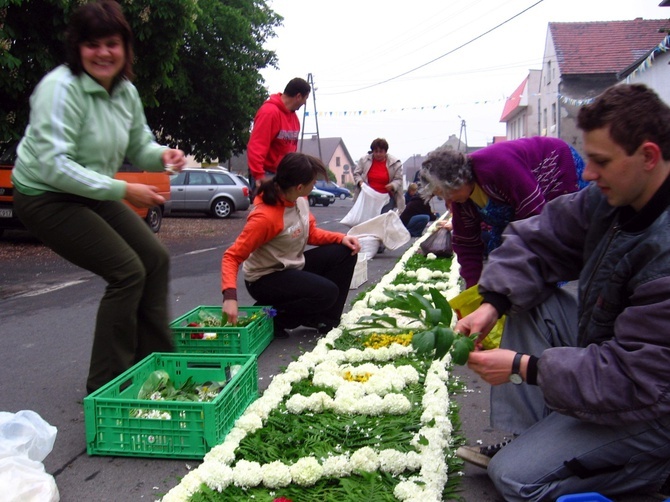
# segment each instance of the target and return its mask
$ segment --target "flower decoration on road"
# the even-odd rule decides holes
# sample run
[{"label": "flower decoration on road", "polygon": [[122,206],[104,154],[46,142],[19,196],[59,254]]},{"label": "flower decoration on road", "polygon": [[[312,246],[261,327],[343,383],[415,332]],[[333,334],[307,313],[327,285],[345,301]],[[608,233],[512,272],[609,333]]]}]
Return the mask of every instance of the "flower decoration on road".
[{"label": "flower decoration on road", "polygon": [[343,316],[341,324],[320,340],[311,352],[305,353],[274,378],[262,396],[249,406],[221,445],[212,448],[200,466],[190,472],[164,497],[163,501],[312,500],[324,501],[361,500],[361,493],[374,493],[377,500],[399,500],[413,502],[438,502],[453,495],[449,473],[458,471],[460,465],[450,452],[459,441],[452,434],[450,393],[458,386],[449,379],[448,366],[460,354],[457,343],[468,349],[469,338],[454,335],[451,345],[445,349],[443,330],[451,330],[451,311],[446,300],[460,291],[456,265],[449,259],[431,259],[416,255],[420,238],[384,278]]}]

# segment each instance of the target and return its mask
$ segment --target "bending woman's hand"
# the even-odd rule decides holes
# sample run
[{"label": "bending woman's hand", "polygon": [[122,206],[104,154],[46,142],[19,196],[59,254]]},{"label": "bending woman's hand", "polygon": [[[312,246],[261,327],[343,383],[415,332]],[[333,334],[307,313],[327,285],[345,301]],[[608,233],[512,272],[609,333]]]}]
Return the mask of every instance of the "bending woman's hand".
[{"label": "bending woman's hand", "polygon": [[180,172],[185,165],[186,161],[185,156],[183,151],[178,149],[166,149],[163,153],[161,158],[164,166],[172,171],[176,172]]},{"label": "bending woman's hand", "polygon": [[223,305],[223,309],[222,307],[223,312],[227,317],[228,322],[232,324],[236,324],[238,319],[238,301],[230,299],[228,300],[224,300]]},{"label": "bending woman's hand", "polygon": [[157,193],[158,188],[154,186],[151,186],[138,183],[126,183],[126,192],[124,198],[126,200],[133,205],[140,208],[147,208],[163,204],[165,201],[164,197]]},{"label": "bending woman's hand", "polygon": [[352,255],[357,254],[360,250],[360,244],[356,236],[345,235],[341,242],[344,245],[352,250]]}]

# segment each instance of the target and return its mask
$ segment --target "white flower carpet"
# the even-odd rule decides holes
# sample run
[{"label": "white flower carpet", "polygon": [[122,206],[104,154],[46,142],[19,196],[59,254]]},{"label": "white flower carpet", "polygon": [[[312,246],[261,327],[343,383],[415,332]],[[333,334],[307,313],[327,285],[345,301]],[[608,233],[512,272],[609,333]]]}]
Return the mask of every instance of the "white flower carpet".
[{"label": "white flower carpet", "polygon": [[[418,253],[420,243],[430,231],[409,248],[390,272],[354,304],[339,326],[322,338],[311,352],[305,353],[274,378],[262,396],[250,405],[221,444],[211,449],[200,466],[192,470],[163,498],[163,502],[252,500],[265,502],[338,501],[393,501],[426,502],[448,500],[454,493],[454,476],[460,473],[461,463],[451,455],[458,440],[452,433],[457,414],[450,397],[459,384],[450,380],[450,354],[439,360],[417,355],[411,345],[412,331],[420,327],[388,306],[389,298],[384,292],[416,291],[429,298],[427,287],[437,288],[447,299],[456,296],[460,291],[456,260],[425,257]],[[356,330],[360,319],[375,313],[385,313],[397,318],[398,329],[388,331]]]}]

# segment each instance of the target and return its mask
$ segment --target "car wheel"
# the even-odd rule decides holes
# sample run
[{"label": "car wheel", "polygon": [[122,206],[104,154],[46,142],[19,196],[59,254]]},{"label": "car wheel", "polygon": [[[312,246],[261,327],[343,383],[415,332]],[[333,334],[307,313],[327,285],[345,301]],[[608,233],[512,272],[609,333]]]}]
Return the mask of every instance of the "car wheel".
[{"label": "car wheel", "polygon": [[330,202],[327,201],[322,203],[323,207],[328,207],[330,203]]},{"label": "car wheel", "polygon": [[311,197],[308,197],[309,205],[313,207],[316,206],[316,202],[315,198]]},{"label": "car wheel", "polygon": [[149,209],[145,218],[145,220],[148,225],[153,232],[156,233],[159,231],[162,223],[162,211],[160,207],[154,206]]},{"label": "car wheel", "polygon": [[341,200],[345,200],[347,197],[348,196],[344,193],[341,193],[339,197]]},{"label": "car wheel", "polygon": [[216,200],[212,205],[211,209],[211,213],[214,217],[223,219],[229,217],[233,211],[233,207],[231,202],[226,199],[222,198]]}]

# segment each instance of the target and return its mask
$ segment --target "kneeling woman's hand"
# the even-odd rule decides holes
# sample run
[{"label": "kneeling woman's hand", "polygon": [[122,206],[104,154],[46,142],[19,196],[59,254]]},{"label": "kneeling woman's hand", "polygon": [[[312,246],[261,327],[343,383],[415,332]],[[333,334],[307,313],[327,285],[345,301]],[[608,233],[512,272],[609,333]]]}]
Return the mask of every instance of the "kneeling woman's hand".
[{"label": "kneeling woman's hand", "polygon": [[224,300],[223,305],[223,312],[227,317],[228,323],[235,325],[238,319],[238,301],[230,299],[228,300]]},{"label": "kneeling woman's hand", "polygon": [[360,244],[356,236],[345,235],[341,242],[342,244],[346,246],[352,250],[352,255],[357,254],[360,250]]}]

